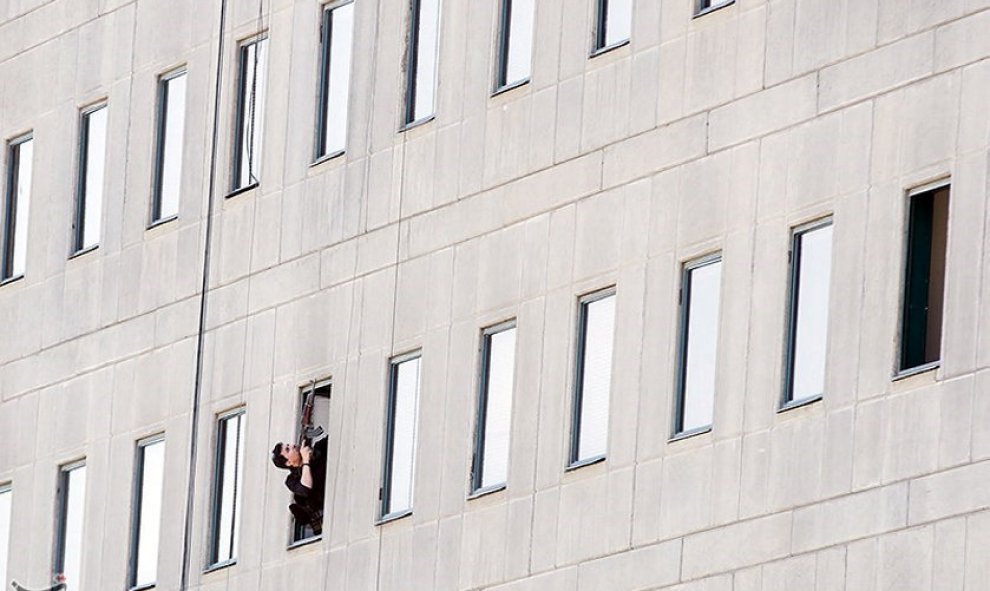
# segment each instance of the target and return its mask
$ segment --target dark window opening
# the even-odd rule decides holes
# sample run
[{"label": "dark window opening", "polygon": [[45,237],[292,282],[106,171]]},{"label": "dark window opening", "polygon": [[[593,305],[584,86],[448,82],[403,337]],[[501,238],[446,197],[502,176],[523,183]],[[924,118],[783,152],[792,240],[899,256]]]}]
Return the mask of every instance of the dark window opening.
[{"label": "dark window opening", "polygon": [[906,370],[939,362],[943,315],[948,218],[949,186],[910,196],[909,211],[905,284],[903,298],[900,370]]},{"label": "dark window opening", "polygon": [[[298,441],[312,447],[315,455],[311,460],[310,467],[313,472],[315,499],[310,502],[313,510],[311,514],[299,511],[293,511],[291,544],[321,537],[324,522],[327,451],[329,432],[331,389],[331,382],[320,382],[311,387],[303,388],[300,393],[297,433]],[[294,499],[294,505],[307,503],[306,499]],[[304,416],[307,412],[311,419],[308,425],[304,424]],[[306,410],[312,393],[312,411]]]}]

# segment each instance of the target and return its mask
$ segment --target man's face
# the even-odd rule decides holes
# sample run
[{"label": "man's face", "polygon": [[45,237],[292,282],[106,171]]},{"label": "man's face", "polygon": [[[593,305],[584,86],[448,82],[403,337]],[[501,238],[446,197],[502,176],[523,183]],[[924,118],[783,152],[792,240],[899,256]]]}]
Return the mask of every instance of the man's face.
[{"label": "man's face", "polygon": [[287,465],[291,467],[299,467],[302,463],[301,456],[299,452],[299,448],[297,445],[286,443],[282,443],[280,455],[285,459]]}]

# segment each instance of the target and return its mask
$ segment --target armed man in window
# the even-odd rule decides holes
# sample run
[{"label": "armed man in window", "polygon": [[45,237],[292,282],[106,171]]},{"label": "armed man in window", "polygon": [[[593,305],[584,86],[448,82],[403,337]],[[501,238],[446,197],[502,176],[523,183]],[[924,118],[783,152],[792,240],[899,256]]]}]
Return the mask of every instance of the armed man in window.
[{"label": "armed man in window", "polygon": [[[271,458],[274,466],[290,471],[285,480],[285,485],[293,493],[293,503],[289,505],[289,509],[299,524],[310,526],[316,535],[321,535],[322,529],[325,488],[328,438],[323,435],[322,429],[318,427],[307,435],[302,445],[278,442],[273,448]],[[311,446],[305,441],[316,438],[315,443]]]}]

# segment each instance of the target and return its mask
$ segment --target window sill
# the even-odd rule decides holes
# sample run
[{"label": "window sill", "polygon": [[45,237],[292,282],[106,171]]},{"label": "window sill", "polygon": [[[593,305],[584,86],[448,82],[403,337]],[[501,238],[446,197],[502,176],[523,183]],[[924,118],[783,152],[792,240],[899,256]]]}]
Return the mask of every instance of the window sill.
[{"label": "window sill", "polygon": [[292,550],[306,546],[308,546],[321,541],[322,539],[322,535],[317,535],[295,541],[291,543],[287,546],[287,550],[291,551]]},{"label": "window sill", "polygon": [[329,161],[334,160],[342,156],[346,153],[346,150],[340,150],[324,155],[322,155],[317,158],[310,164],[310,168],[314,168]]},{"label": "window sill", "polygon": [[167,224],[178,219],[178,214],[163,218],[153,221],[147,226],[146,231],[152,230],[153,229]]},{"label": "window sill", "polygon": [[467,500],[473,500],[493,494],[502,491],[506,489],[506,483],[499,484],[477,489],[467,496]]},{"label": "window sill", "polygon": [[707,7],[699,11],[694,14],[693,19],[699,18],[723,8],[734,4],[736,0],[727,0],[729,1],[722,2],[718,4]]},{"label": "window sill", "polygon": [[405,132],[410,130],[427,124],[432,121],[436,118],[436,114],[432,114],[417,120],[404,124],[399,130],[400,133]]},{"label": "window sill", "polygon": [[375,524],[376,526],[380,526],[400,520],[409,517],[413,514],[413,511],[410,509],[403,511],[390,514],[380,517],[378,521]]},{"label": "window sill", "polygon": [[221,562],[210,565],[204,570],[204,574],[208,574],[228,568],[233,566],[237,564],[237,560],[235,559],[225,561]]},{"label": "window sill", "polygon": [[815,403],[823,400],[823,394],[816,395],[796,400],[789,401],[782,405],[777,410],[778,413],[783,413],[787,411],[811,405]]},{"label": "window sill", "polygon": [[599,48],[595,49],[590,53],[589,58],[594,58],[620,48],[626,46],[630,44],[630,39],[625,39],[625,40],[609,45]]},{"label": "window sill", "polygon": [[896,382],[913,376],[936,370],[940,367],[940,360],[932,362],[906,369],[900,370],[892,376],[892,381]]},{"label": "window sill", "polygon": [[77,250],[70,254],[68,258],[70,260],[80,257],[86,254],[94,251],[99,248],[99,244],[89,246],[79,250]]},{"label": "window sill", "polygon": [[227,199],[229,199],[250,191],[257,188],[260,183],[256,182],[245,186],[234,189],[227,193],[225,197]]},{"label": "window sill", "polygon": [[0,287],[14,283],[23,279],[25,274],[20,274],[13,276],[9,277],[0,281]]},{"label": "window sill", "polygon": [[156,583],[148,583],[131,587],[129,587],[129,591],[146,591],[152,589],[156,587]]},{"label": "window sill", "polygon": [[601,455],[590,458],[577,461],[572,463],[565,467],[564,472],[571,472],[589,466],[602,463],[606,460],[606,455]]},{"label": "window sill", "polygon": [[696,436],[712,432],[712,425],[708,425],[706,426],[700,427],[686,431],[680,432],[673,435],[668,439],[668,443],[671,443],[692,438]]},{"label": "window sill", "polygon": [[527,78],[500,86],[494,89],[491,94],[491,98],[507,93],[515,89],[528,85],[530,82],[530,77],[525,77]]}]

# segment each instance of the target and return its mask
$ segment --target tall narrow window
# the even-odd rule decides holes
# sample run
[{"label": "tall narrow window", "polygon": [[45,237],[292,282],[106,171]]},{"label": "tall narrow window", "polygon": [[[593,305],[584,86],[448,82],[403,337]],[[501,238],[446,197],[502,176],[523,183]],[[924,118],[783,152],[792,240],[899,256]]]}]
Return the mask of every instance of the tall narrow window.
[{"label": "tall narrow window", "polygon": [[535,11],[534,0],[502,0],[502,10],[500,22],[499,45],[496,90],[517,85],[528,80],[531,73],[533,38]]},{"label": "tall narrow window", "polygon": [[576,355],[575,390],[573,409],[571,455],[570,460],[571,466],[605,458],[608,440],[609,404],[611,383],[615,317],[615,288],[585,296],[580,302]]},{"label": "tall narrow window", "polygon": [[239,51],[239,68],[236,131],[232,188],[233,191],[253,186],[259,182],[261,166],[262,148],[262,136],[266,91],[268,47],[267,36],[259,36],[241,45]]},{"label": "tall narrow window", "polygon": [[8,581],[7,574],[7,568],[10,546],[10,540],[12,512],[12,488],[10,484],[2,484],[0,487],[0,583],[5,583]]},{"label": "tall narrow window", "polygon": [[681,300],[680,340],[677,375],[677,405],[674,430],[675,435],[684,435],[709,429],[713,421],[716,378],[717,347],[719,327],[721,270],[721,257],[716,255],[695,261],[685,266],[682,279]]},{"label": "tall narrow window", "polygon": [[409,125],[425,120],[434,114],[437,84],[440,16],[440,0],[411,0],[411,10],[409,44],[407,52],[407,77],[405,123]]},{"label": "tall narrow window", "polygon": [[79,591],[81,587],[86,476],[85,463],[81,461],[63,466],[60,470],[58,488],[58,512],[56,538],[56,549],[54,559],[54,572],[64,574],[67,585],[66,591]]},{"label": "tall narrow window", "polygon": [[158,112],[154,186],[151,221],[153,223],[172,218],[178,214],[181,188],[186,93],[186,70],[180,70],[162,76],[159,81],[158,92]]},{"label": "tall narrow window", "polygon": [[949,204],[949,186],[912,194],[909,199],[909,216],[907,241],[906,274],[903,299],[900,370],[906,370],[932,365],[939,361],[942,325]]},{"label": "tall narrow window", "polygon": [[[299,432],[299,439],[303,444],[311,447],[313,451],[310,461],[310,467],[312,486],[308,488],[310,492],[304,498],[294,497],[293,505],[302,506],[293,510],[292,532],[290,545],[317,538],[322,534],[323,514],[325,502],[327,459],[327,452],[329,440],[329,430],[331,387],[331,382],[323,380],[301,390],[300,397],[300,420],[305,414],[309,415],[311,425],[307,433]],[[303,422],[299,420],[300,430]],[[311,400],[312,406],[308,407]]]},{"label": "tall narrow window", "polygon": [[799,227],[794,231],[790,255],[791,265],[789,315],[786,349],[784,405],[818,398],[824,394],[829,311],[829,296],[831,269],[832,237],[831,218]]},{"label": "tall narrow window", "polygon": [[412,511],[413,501],[416,445],[417,437],[421,358],[419,352],[391,360],[389,387],[386,414],[386,422],[381,503],[381,516],[383,520],[408,514]]},{"label": "tall narrow window", "polygon": [[317,112],[318,130],[315,158],[329,157],[345,151],[349,106],[349,94],[352,59],[354,20],[354,1],[332,5],[324,10],[323,16],[321,50],[320,98]]},{"label": "tall narrow window", "polygon": [[10,142],[8,152],[7,197],[5,201],[3,233],[2,258],[0,272],[0,281],[22,276],[26,269],[29,210],[31,198],[31,190],[33,155],[33,136],[27,135]]},{"label": "tall narrow window", "polygon": [[472,493],[477,494],[499,489],[507,482],[514,376],[516,337],[515,320],[485,330],[482,339],[480,382],[472,480]]},{"label": "tall narrow window", "polygon": [[136,455],[134,500],[132,506],[132,526],[130,580],[130,588],[148,588],[156,583],[164,478],[164,462],[165,442],[163,436],[159,435],[139,442]]},{"label": "tall narrow window", "polygon": [[107,143],[107,105],[103,104],[82,113],[80,135],[79,176],[77,184],[77,205],[74,244],[74,251],[79,252],[97,246],[100,242]]},{"label": "tall narrow window", "polygon": [[617,46],[629,41],[631,35],[633,0],[597,0],[597,9],[594,51],[602,51]]},{"label": "tall narrow window", "polygon": [[243,408],[220,416],[218,422],[216,460],[216,470],[214,484],[212,519],[213,524],[210,560],[210,565],[220,565],[236,561],[240,527],[239,518],[242,494],[245,414]]}]

